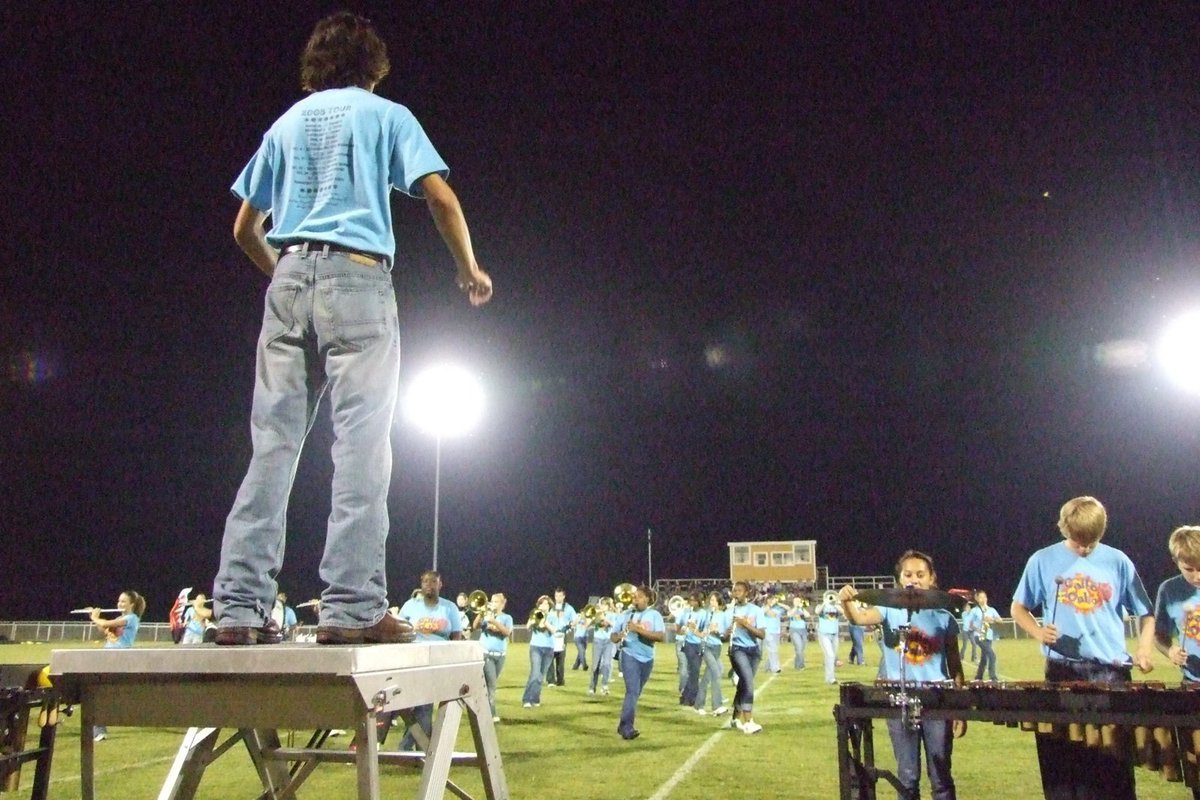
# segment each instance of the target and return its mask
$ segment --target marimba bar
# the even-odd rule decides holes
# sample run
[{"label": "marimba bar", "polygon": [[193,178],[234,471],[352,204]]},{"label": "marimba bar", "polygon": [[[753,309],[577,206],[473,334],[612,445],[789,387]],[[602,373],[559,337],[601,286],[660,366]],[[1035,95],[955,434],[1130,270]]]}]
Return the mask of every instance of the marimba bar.
[{"label": "marimba bar", "polygon": [[[1119,687],[1107,687],[1085,683],[1055,683],[1034,682],[1003,684],[976,683],[957,688],[951,685],[908,687],[905,693],[920,700],[922,720],[960,719],[990,722],[1040,734],[1060,736],[1090,747],[1100,747],[1137,765],[1161,771],[1165,778],[1195,787],[1200,781],[1197,768],[1200,739],[1194,730],[1200,722],[1200,689],[1167,687],[1163,683],[1141,682]],[[840,686],[840,703],[833,708],[837,725],[840,783],[842,800],[874,796],[874,783],[878,778],[895,779],[889,772],[875,768],[871,719],[900,718],[900,710],[894,703],[898,684],[844,684]]]},{"label": "marimba bar", "polygon": [[[263,796],[276,800],[290,797],[320,762],[355,762],[359,800],[379,799],[379,761],[413,762],[412,754],[378,753],[376,715],[426,704],[437,706],[431,739],[424,755],[418,798],[441,798],[448,787],[459,797],[470,797],[447,779],[453,763],[478,765],[488,800],[504,800],[509,796],[483,678],[483,653],[477,641],[393,645],[329,646],[290,643],[250,647],[184,646],[175,648],[56,650],[51,657],[51,676],[66,701],[82,705],[81,775],[84,800],[95,800],[93,727],[99,725],[189,728],[159,797],[163,800],[193,798],[206,767],[239,740],[246,746],[263,785]],[[324,733],[337,727],[356,731],[356,752],[323,749]],[[281,748],[279,729],[312,729],[318,732],[307,748]],[[454,754],[453,748],[464,710],[468,716],[476,753]],[[224,744],[216,743],[222,727],[238,731]]]}]

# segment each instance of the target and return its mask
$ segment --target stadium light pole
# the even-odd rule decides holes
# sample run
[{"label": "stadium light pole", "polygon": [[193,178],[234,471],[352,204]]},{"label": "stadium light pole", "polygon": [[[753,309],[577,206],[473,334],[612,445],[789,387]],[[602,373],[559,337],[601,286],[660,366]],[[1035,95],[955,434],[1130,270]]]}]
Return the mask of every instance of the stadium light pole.
[{"label": "stadium light pole", "polygon": [[476,377],[462,367],[450,363],[427,368],[414,378],[405,396],[405,416],[421,430],[435,439],[435,468],[432,569],[438,570],[438,557],[440,504],[440,468],[442,439],[466,435],[476,426],[482,417],[484,398],[481,384]]}]

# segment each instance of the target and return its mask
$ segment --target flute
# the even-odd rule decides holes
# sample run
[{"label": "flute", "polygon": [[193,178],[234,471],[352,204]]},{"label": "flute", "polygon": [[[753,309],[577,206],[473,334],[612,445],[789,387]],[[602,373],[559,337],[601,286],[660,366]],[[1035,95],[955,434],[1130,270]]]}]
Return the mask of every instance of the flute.
[{"label": "flute", "polygon": [[83,608],[71,610],[69,613],[74,614],[85,614],[90,615],[93,610],[98,611],[100,613],[116,613],[120,612],[120,608],[100,609],[94,609],[88,606],[87,608]]}]

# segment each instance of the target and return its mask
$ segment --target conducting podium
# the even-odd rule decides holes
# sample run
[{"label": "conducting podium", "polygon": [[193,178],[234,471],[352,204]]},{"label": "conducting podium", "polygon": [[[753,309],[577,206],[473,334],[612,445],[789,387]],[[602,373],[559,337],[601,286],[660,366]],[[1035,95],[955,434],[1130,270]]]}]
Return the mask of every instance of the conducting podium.
[{"label": "conducting podium", "polygon": [[[172,648],[56,650],[51,657],[51,676],[65,699],[82,706],[81,773],[83,800],[95,800],[93,726],[189,727],[159,796],[160,800],[193,798],[206,769],[241,742],[248,752],[264,789],[261,796],[277,800],[294,797],[303,782],[321,762],[356,764],[357,798],[375,800],[380,796],[379,763],[393,763],[421,767],[419,799],[442,798],[447,790],[463,799],[471,796],[449,780],[450,766],[471,765],[479,768],[487,800],[505,800],[509,796],[483,678],[483,654],[477,641],[384,645],[328,646],[289,643],[254,647],[181,646]],[[376,719],[383,712],[402,712],[424,703],[436,706],[432,735],[424,753],[379,752]],[[324,748],[329,729],[355,730],[357,745],[355,751]],[[286,748],[280,745],[279,730],[314,730],[306,747]],[[464,711],[471,731],[475,752],[454,753],[454,746]],[[231,732],[220,742],[222,728]]]}]

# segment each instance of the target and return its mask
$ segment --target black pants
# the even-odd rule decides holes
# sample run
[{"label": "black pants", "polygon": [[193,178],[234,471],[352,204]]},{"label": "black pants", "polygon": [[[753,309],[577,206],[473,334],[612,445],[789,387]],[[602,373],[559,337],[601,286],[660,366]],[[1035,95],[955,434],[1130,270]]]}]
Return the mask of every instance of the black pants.
[{"label": "black pants", "polygon": [[[1134,768],[1132,762],[1110,756],[1098,749],[1050,735],[1038,734],[1036,739],[1044,796],[1048,800],[1136,800],[1134,784]],[[1098,685],[1123,686],[1131,682],[1131,668],[1091,662],[1074,662],[1048,659],[1045,671],[1047,682],[1084,681]]]}]

